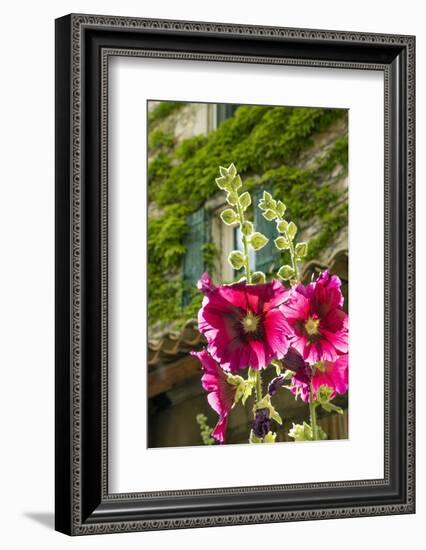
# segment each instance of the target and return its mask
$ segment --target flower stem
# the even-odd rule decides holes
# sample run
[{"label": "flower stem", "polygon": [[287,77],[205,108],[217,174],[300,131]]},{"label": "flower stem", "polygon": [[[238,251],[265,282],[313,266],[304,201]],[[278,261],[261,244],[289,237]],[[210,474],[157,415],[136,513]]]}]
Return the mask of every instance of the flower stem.
[{"label": "flower stem", "polygon": [[299,283],[299,279],[298,270],[296,258],[294,245],[291,239],[288,238],[288,234],[286,231],[286,237],[289,242],[290,246],[290,253],[291,257],[292,265],[295,275],[295,280]]},{"label": "flower stem", "polygon": [[[251,273],[249,259],[249,255],[248,244],[246,236],[241,232],[245,259],[245,268],[247,283],[251,285]],[[256,395],[256,402],[260,402],[262,398],[262,383],[261,372],[258,370],[255,371],[256,381],[255,389]],[[240,226],[241,228],[245,221],[244,212],[238,200],[237,205],[237,209],[239,218]],[[256,417],[256,409],[254,409],[254,417]]]},{"label": "flower stem", "polygon": [[261,374],[259,370],[257,370],[256,373],[256,388],[255,386],[256,396],[257,402],[261,401],[262,397],[262,383]]},{"label": "flower stem", "polygon": [[318,439],[317,419],[316,418],[316,404],[313,399],[312,383],[310,386],[310,397],[309,401],[310,417],[312,432],[313,441]]},{"label": "flower stem", "polygon": [[[248,284],[251,284],[251,274],[249,260],[249,255],[247,239],[245,235],[241,232],[244,251],[245,261],[245,269],[247,281]],[[245,220],[244,215],[244,213],[240,205],[239,201],[238,200],[237,206],[238,214],[240,222],[240,226],[241,228]]]},{"label": "flower stem", "polygon": [[[296,282],[299,282],[299,279],[298,270],[296,258],[295,249],[292,239],[289,238],[288,231],[284,231],[284,235],[289,244],[289,248],[293,271],[294,269],[295,278]],[[284,219],[281,215],[280,217],[278,217],[279,221],[284,221]]]}]

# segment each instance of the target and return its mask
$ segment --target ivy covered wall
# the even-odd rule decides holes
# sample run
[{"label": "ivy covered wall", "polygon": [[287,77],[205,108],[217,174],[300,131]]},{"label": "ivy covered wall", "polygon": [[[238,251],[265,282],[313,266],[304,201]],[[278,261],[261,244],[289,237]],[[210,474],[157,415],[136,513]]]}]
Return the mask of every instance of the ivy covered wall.
[{"label": "ivy covered wall", "polygon": [[[219,165],[227,166],[233,161],[241,175],[246,189],[266,186],[287,205],[289,214],[301,230],[302,236],[310,240],[309,257],[324,260],[336,242],[347,243],[347,193],[348,137],[347,110],[293,107],[239,106],[232,116],[206,135],[200,134],[183,140],[176,130],[178,123],[194,108],[194,104],[171,102],[160,102],[149,112],[148,155],[148,190],[149,204],[148,237],[148,320],[151,327],[173,322],[180,323],[193,316],[200,305],[201,295],[186,288],[182,276],[182,267],[186,251],[185,239],[189,230],[187,219],[218,191],[215,182]],[[214,247],[207,242],[203,249],[206,268],[213,265]],[[183,293],[190,290],[190,300],[183,300]]]}]

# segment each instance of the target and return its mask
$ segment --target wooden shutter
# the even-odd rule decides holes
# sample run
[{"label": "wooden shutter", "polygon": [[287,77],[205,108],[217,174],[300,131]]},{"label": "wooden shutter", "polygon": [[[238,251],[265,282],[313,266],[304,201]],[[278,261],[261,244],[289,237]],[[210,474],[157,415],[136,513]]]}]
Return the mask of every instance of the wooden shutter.
[{"label": "wooden shutter", "polygon": [[278,270],[280,265],[280,251],[275,247],[274,240],[277,236],[276,226],[275,222],[268,221],[263,217],[262,212],[257,206],[264,190],[269,191],[272,195],[272,189],[266,186],[255,189],[252,194],[253,202],[255,230],[260,232],[266,236],[270,241],[260,250],[256,252],[256,261],[255,259],[256,270],[269,274]]},{"label": "wooden shutter", "polygon": [[196,284],[204,270],[203,246],[208,240],[208,216],[203,207],[187,217],[188,231],[184,242],[186,251],[183,262],[183,277],[184,283],[183,304],[185,305],[189,302]]}]

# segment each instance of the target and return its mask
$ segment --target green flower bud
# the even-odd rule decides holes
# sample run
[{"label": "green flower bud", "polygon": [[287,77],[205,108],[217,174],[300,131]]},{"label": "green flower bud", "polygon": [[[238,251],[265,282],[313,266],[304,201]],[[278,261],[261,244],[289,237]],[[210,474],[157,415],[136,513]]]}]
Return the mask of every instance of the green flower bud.
[{"label": "green flower bud", "polygon": [[282,279],[286,281],[292,279],[295,275],[295,273],[292,267],[288,265],[285,265],[280,268],[278,272],[278,276]]},{"label": "green flower bud", "polygon": [[226,209],[220,213],[221,220],[227,225],[231,225],[237,222],[238,222],[238,215],[233,209],[229,208],[227,209]]},{"label": "green flower bud", "polygon": [[253,233],[254,229],[253,223],[249,221],[245,221],[241,226],[241,231],[244,236],[249,236]]},{"label": "green flower bud", "polygon": [[274,211],[272,210],[265,210],[262,215],[266,220],[271,221],[275,219],[276,217],[276,215]]},{"label": "green flower bud", "polygon": [[305,242],[301,242],[296,245],[295,250],[296,256],[299,258],[305,258],[308,252],[308,244]]},{"label": "green flower bud", "polygon": [[289,436],[293,438],[296,441],[310,441],[313,439],[311,427],[305,422],[302,424],[293,424],[292,428],[289,431]]},{"label": "green flower bud", "polygon": [[276,436],[277,434],[273,432],[269,431],[264,437],[263,439],[263,443],[275,443]]},{"label": "green flower bud", "polygon": [[274,243],[277,249],[281,250],[285,250],[290,248],[290,244],[286,238],[282,236],[278,237],[274,240]]},{"label": "green flower bud", "polygon": [[297,226],[292,222],[291,221],[288,225],[287,232],[288,235],[291,240],[294,238],[297,232]]},{"label": "green flower bud", "polygon": [[250,243],[254,250],[259,250],[265,246],[267,244],[268,240],[263,234],[259,232],[256,232],[251,236]]},{"label": "green flower bud", "polygon": [[279,201],[278,200],[276,209],[278,214],[280,218],[282,218],[286,210],[286,205],[281,201]]},{"label": "green flower bud", "polygon": [[227,195],[227,199],[226,199],[229,205],[234,206],[238,204],[238,195],[236,192],[230,191]]},{"label": "green flower bud", "polygon": [[252,202],[250,194],[248,192],[244,192],[239,198],[240,205],[244,212],[250,205],[251,203]]},{"label": "green flower bud", "polygon": [[327,434],[326,433],[321,427],[322,426],[317,425],[317,431],[318,439],[321,440],[327,440],[328,438]]},{"label": "green flower bud", "polygon": [[286,233],[288,228],[288,222],[284,220],[280,220],[282,221],[277,221],[277,230],[281,233]]},{"label": "green flower bud", "polygon": [[228,260],[230,264],[235,270],[239,270],[240,269],[244,266],[245,262],[245,258],[244,254],[240,251],[234,250],[229,254],[228,259]]},{"label": "green flower bud", "polygon": [[255,271],[257,272],[252,273],[251,279],[253,284],[262,284],[266,282],[266,277],[264,273],[260,271]]}]

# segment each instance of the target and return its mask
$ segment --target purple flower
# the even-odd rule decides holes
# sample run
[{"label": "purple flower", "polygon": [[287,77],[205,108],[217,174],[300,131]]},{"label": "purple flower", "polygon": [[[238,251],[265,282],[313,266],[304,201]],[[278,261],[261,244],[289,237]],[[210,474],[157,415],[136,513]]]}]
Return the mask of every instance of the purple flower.
[{"label": "purple flower", "polygon": [[266,408],[256,410],[255,419],[252,428],[254,433],[257,437],[262,438],[266,436],[270,430],[270,425],[269,410]]},{"label": "purple flower", "polygon": [[271,396],[275,395],[280,387],[282,387],[285,382],[285,377],[284,375],[280,375],[276,377],[269,383],[268,388],[268,392]]}]

